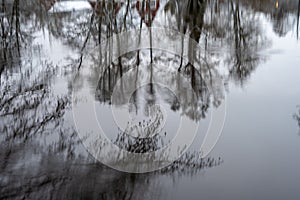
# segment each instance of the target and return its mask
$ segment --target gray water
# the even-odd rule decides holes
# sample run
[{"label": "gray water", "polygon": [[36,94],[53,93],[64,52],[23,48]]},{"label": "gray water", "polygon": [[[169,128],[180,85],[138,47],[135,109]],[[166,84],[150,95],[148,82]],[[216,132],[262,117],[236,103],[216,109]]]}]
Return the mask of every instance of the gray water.
[{"label": "gray water", "polygon": [[[89,3],[85,1],[56,2],[52,7],[48,0],[5,0],[0,3],[1,44],[0,51],[0,199],[193,199],[300,199],[300,156],[300,69],[299,14],[300,2],[296,0],[277,1],[273,0],[258,1],[210,0],[197,1],[157,0],[149,17],[138,12],[137,2],[126,1],[101,14],[101,10],[94,13]],[[74,106],[83,104],[88,96],[95,101],[95,114],[108,139],[124,149],[140,153],[157,150],[174,138],[179,127],[180,119],[184,118],[191,123],[199,123],[200,127],[193,143],[180,159],[166,168],[147,173],[138,174],[122,172],[112,169],[96,159],[91,150],[78,130],[74,118]],[[137,147],[122,140],[122,132],[115,123],[111,109],[112,105],[123,106],[129,103],[129,113],[134,124],[156,117],[161,121],[157,129],[141,132],[152,134],[157,133],[158,137],[145,141]],[[226,105],[226,116],[224,126],[217,143],[207,157],[200,159],[195,156],[201,153],[200,147],[212,118],[212,111]],[[117,33],[122,33],[135,29],[139,35],[128,35],[128,42],[135,39],[148,45],[150,29],[154,45],[143,49],[130,49],[128,44],[114,42],[111,47],[107,39]],[[125,81],[121,91],[125,91],[135,79],[148,80],[149,84],[137,89],[127,103],[120,92],[115,102],[111,98],[120,77],[126,77],[126,73],[130,77]],[[198,100],[191,101],[192,90],[178,87],[178,73],[188,81],[186,87],[192,88]],[[153,84],[150,80],[164,80],[171,87],[167,88]],[[189,65],[190,59],[201,59],[198,70]],[[111,52],[119,48],[125,53],[115,60]],[[79,120],[90,120],[84,109],[80,113]],[[162,105],[162,117],[153,109],[154,105]],[[183,41],[173,33],[184,34],[184,48],[179,48]],[[196,51],[189,46],[191,39],[198,45]],[[74,104],[74,94],[84,97]],[[166,52],[172,42],[179,46]],[[176,52],[182,51],[185,56],[183,60]],[[87,130],[93,126],[89,123],[84,123]],[[166,32],[160,32],[163,27]]]}]

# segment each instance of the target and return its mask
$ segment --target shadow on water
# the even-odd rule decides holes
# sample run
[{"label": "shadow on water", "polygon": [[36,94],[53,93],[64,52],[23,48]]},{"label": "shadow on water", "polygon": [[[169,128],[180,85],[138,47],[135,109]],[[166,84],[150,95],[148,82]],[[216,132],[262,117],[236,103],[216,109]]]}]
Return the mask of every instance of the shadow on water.
[{"label": "shadow on water", "polygon": [[[275,8],[274,1],[215,1],[197,0],[181,1],[177,0],[161,1],[144,0],[137,3],[129,0],[121,3],[113,3],[110,7],[108,2],[100,1],[89,8],[87,3],[67,11],[59,10],[61,1],[31,0],[1,0],[0,13],[0,98],[0,198],[43,198],[84,199],[89,198],[112,199],[151,199],[160,198],[164,191],[161,186],[161,177],[179,178],[183,176],[192,176],[200,171],[222,164],[222,159],[211,157],[200,159],[199,152],[189,152],[166,168],[148,174],[127,174],[110,169],[98,163],[84,149],[72,123],[68,120],[71,114],[71,91],[78,89],[83,85],[72,85],[73,79],[78,69],[82,70],[89,65],[90,74],[89,81],[97,85],[95,97],[97,101],[110,106],[113,88],[121,76],[133,68],[136,70],[135,76],[143,76],[150,73],[140,69],[151,64],[169,63],[173,70],[178,71],[188,79],[197,96],[197,105],[190,105],[188,92],[177,96],[157,87],[149,85],[143,93],[136,92],[131,99],[133,112],[155,104],[156,96],[162,96],[160,100],[170,106],[169,112],[175,113],[181,109],[193,121],[204,120],[212,107],[218,107],[224,100],[224,93],[215,82],[216,77],[224,77],[226,84],[231,81],[243,87],[255,69],[267,58],[260,53],[271,43],[262,29],[260,12],[271,17],[271,22],[275,33],[282,37],[296,25],[292,19],[297,19],[297,33],[299,24],[299,7],[295,7],[294,1],[286,1]],[[176,30],[186,36],[181,38],[181,52],[188,55],[188,61],[179,56],[164,53],[156,49],[134,51],[123,55],[116,60],[112,60],[108,42],[106,51],[90,52],[112,34],[126,30],[148,28],[154,26],[161,26]],[[145,139],[130,137],[123,132],[118,132],[114,143],[130,152],[141,153],[156,150],[162,146],[163,135]],[[66,48],[73,53],[55,61],[44,48],[56,48],[55,57],[65,51],[58,48]],[[170,73],[157,73],[172,83],[176,83],[177,77]],[[189,40],[194,40],[201,46],[201,52],[196,51]],[[200,60],[200,69],[193,67],[193,60]],[[300,123],[299,114],[295,114],[294,118]],[[208,85],[212,86],[213,91],[208,91]],[[178,101],[186,103],[179,107]],[[140,35],[138,40],[143,40],[144,35]],[[226,66],[224,70],[218,70],[222,67]],[[98,73],[102,75],[99,81]]]}]

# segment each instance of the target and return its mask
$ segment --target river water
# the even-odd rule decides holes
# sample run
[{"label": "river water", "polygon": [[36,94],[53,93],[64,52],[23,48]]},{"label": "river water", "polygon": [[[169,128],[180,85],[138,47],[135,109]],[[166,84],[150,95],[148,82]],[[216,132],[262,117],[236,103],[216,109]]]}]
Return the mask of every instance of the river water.
[{"label": "river water", "polygon": [[[300,1],[252,0],[199,0],[182,1],[178,0],[149,0],[150,4],[140,1],[103,2],[94,12],[89,1],[2,0],[0,7],[1,40],[0,57],[0,199],[196,199],[300,199],[300,165],[300,68],[299,15]],[[135,162],[147,160],[147,155],[173,143],[179,141],[170,153],[158,158],[160,165],[145,163],[138,168]],[[119,149],[142,157],[120,154]],[[124,110],[129,114],[125,118],[122,114]],[[120,163],[120,156],[128,159]],[[106,138],[98,137],[102,131]]]}]

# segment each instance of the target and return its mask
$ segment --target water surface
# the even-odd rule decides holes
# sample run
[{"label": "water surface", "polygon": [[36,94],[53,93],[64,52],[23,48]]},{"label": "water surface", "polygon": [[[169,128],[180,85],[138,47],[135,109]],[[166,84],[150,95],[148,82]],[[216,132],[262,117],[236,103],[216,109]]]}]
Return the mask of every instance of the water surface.
[{"label": "water surface", "polygon": [[[53,199],[201,199],[299,199],[300,132],[300,83],[299,2],[295,0],[278,1],[272,0],[258,1],[212,0],[208,1],[150,0],[151,12],[145,12],[142,1],[125,1],[100,7],[93,12],[92,6],[86,1],[64,1],[60,2],[23,0],[1,1],[0,12],[1,36],[0,59],[0,198],[24,199]],[[145,152],[154,151],[169,143],[176,134],[180,118],[184,117],[192,123],[200,123],[200,127],[192,145],[180,159],[168,167],[154,172],[143,174],[133,174],[116,171],[98,162],[90,153],[75,127],[72,109],[72,95],[76,92],[95,99],[96,115],[109,139],[123,149],[134,152]],[[136,80],[149,80],[149,83],[135,91],[129,102],[129,111],[133,124],[137,127],[130,132],[134,137],[137,133],[157,135],[148,140],[135,140],[131,137],[125,138],[113,119],[111,105],[123,106],[127,104],[120,93],[116,101],[112,101],[113,89],[124,74],[129,74],[130,81],[124,82],[124,91]],[[209,126],[212,111],[226,104],[226,118],[223,130],[217,144],[205,159],[197,159],[206,131]],[[162,48],[150,48],[129,51],[126,44],[109,43],[108,38],[115,34],[131,30],[142,30],[139,35],[132,35],[128,40],[134,38],[148,44],[151,27],[169,29],[163,34],[154,31],[152,36]],[[184,57],[162,50],[168,48],[168,41],[178,43],[178,50]],[[162,79],[172,87],[165,88],[150,81]],[[118,47],[126,53],[115,59],[112,54]],[[178,73],[186,79],[185,85],[179,84]],[[190,60],[199,60],[198,68],[191,65]],[[147,123],[153,123],[153,129],[143,128]],[[176,31],[184,36],[180,38],[171,33]],[[199,45],[191,49],[190,40]],[[162,105],[159,113],[155,105]],[[191,100],[194,94],[197,100]]]}]

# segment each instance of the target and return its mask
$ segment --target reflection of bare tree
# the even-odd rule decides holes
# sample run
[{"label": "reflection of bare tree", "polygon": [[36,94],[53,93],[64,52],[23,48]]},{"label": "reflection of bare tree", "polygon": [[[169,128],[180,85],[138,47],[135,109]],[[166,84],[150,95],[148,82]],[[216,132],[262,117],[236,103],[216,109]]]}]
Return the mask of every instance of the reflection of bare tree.
[{"label": "reflection of bare tree", "polygon": [[[185,5],[184,3],[172,0],[165,5],[165,10],[176,16],[177,25],[179,30],[190,31],[190,37],[197,41],[200,46],[204,45],[205,51],[199,58],[202,69],[202,74],[204,68],[210,76],[213,71],[214,65],[218,64],[210,61],[210,60],[215,59],[224,62],[220,57],[214,57],[215,51],[210,52],[211,47],[215,48],[219,46],[218,55],[227,55],[228,59],[225,64],[230,65],[229,74],[233,79],[242,84],[246,80],[262,59],[258,53],[266,43],[264,36],[260,29],[260,25],[256,23],[252,23],[258,21],[256,14],[249,10],[244,6],[248,2],[234,1],[229,1],[225,2],[213,1],[206,3],[206,1],[196,4],[191,1]],[[197,52],[192,53],[192,48],[189,47],[190,55],[189,59],[193,58],[197,58],[196,54],[202,54]],[[191,70],[191,77],[194,78],[194,70]],[[224,42],[226,42],[229,48],[224,48]],[[229,16],[225,19],[220,16]],[[202,32],[203,37],[200,36]]]},{"label": "reflection of bare tree", "polygon": [[[66,105],[66,100],[58,99],[57,102],[53,102],[53,97],[50,96],[51,101],[47,102],[47,112],[44,106],[43,108],[41,104],[47,97],[46,90],[43,85],[34,85],[28,88],[18,88],[18,90],[13,93],[9,95],[3,95],[3,94],[13,92],[10,90],[4,90],[2,94],[4,97],[1,102],[0,109],[0,114],[1,122],[0,131],[5,134],[5,140],[8,140],[18,138],[25,140],[33,137],[37,134],[50,122],[56,120],[62,116],[64,109]],[[43,115],[39,117],[36,115],[39,113],[43,113]],[[48,108],[53,107],[52,111]],[[40,110],[45,109],[45,112]]]},{"label": "reflection of bare tree", "polygon": [[230,73],[233,78],[238,80],[242,85],[244,81],[251,73],[256,67],[259,61],[259,55],[256,54],[257,51],[256,46],[252,46],[255,44],[252,38],[260,34],[258,27],[253,26],[252,21],[255,19],[250,16],[241,18],[241,12],[239,2],[235,4],[231,1],[231,9],[233,20],[234,42],[234,58],[232,62],[234,66],[230,69]]},{"label": "reflection of bare tree", "polygon": [[[178,30],[184,34],[188,33],[189,37],[187,42],[188,50],[188,62],[184,67],[183,64],[183,58],[181,58],[180,66],[178,70],[180,71],[182,67],[185,69],[185,73],[187,73],[190,78],[191,84],[197,95],[204,102],[209,102],[209,96],[208,85],[215,90],[215,78],[219,77],[219,72],[215,69],[216,63],[212,61],[213,57],[211,55],[209,51],[201,51],[197,45],[202,46],[200,43],[201,41],[201,36],[205,36],[207,39],[207,30],[204,30],[207,26],[204,19],[206,15],[208,5],[209,5],[207,1],[196,1],[192,0],[181,2],[183,1],[170,0],[165,6],[165,11],[175,16],[176,21]],[[216,106],[220,104],[220,100],[222,95],[215,95],[213,100]],[[203,110],[201,111],[204,113],[208,110],[209,103],[202,105]],[[185,44],[184,38],[182,38],[182,56],[184,51],[183,49]],[[196,62],[198,66],[195,67]]]},{"label": "reflection of bare tree", "polygon": [[[214,3],[210,5],[210,12],[206,14],[210,17],[205,21],[204,30],[206,36],[204,41],[205,47],[209,49],[211,45],[214,48],[219,47],[220,49],[219,56],[225,55],[228,58],[220,61],[229,66],[228,74],[229,78],[233,78],[234,80],[242,85],[256,68],[263,58],[259,53],[267,44],[267,40],[261,30],[261,27],[259,23],[259,16],[254,13],[245,6],[248,3],[243,3],[240,1],[229,1],[221,3],[213,0]],[[227,16],[226,20],[219,16]],[[227,48],[223,48],[226,43]]]},{"label": "reflection of bare tree", "polygon": [[[59,198],[70,199],[79,198],[126,199],[149,199],[155,195],[159,195],[157,189],[160,183],[156,181],[160,174],[164,173],[169,174],[176,172],[191,176],[190,172],[219,165],[221,161],[210,159],[197,160],[195,155],[186,155],[169,167],[161,171],[145,175],[140,175],[120,173],[95,163],[86,153],[82,154],[77,136],[72,129],[64,123],[68,110],[70,98],[69,94],[58,96],[52,93],[57,68],[50,63],[36,63],[32,57],[21,62],[13,62],[14,49],[18,54],[18,48],[7,48],[1,56],[7,56],[2,69],[0,92],[0,130],[1,134],[0,139],[0,157],[1,163],[0,198]],[[74,20],[78,13],[57,13],[51,14],[42,12],[38,7],[28,16],[21,12],[19,24],[25,21],[33,21],[34,27],[27,27],[25,36],[45,28],[47,33],[56,38],[60,38],[70,46],[80,49],[89,29],[90,14],[78,20]],[[122,74],[128,71],[130,67],[130,62],[136,58],[136,52],[123,55],[120,60],[113,62],[109,59],[109,52],[104,52],[105,62],[111,67],[104,71],[103,87],[110,91],[109,83],[112,87]],[[99,31],[106,37],[105,33],[109,35],[119,27],[118,23],[113,22],[109,25],[102,21],[101,30],[97,25],[99,16],[95,16],[95,20],[92,27],[90,40],[94,41]],[[144,141],[131,141],[130,151],[137,151],[146,150],[136,143],[148,144]],[[174,110],[178,109],[178,102],[169,95],[164,99],[170,104]],[[19,40],[21,53],[23,45],[30,49],[30,40]],[[98,60],[94,56],[95,70],[100,70]],[[74,21],[79,22],[72,27],[66,24]],[[147,150],[158,144],[153,140]],[[153,127],[162,119],[158,115]],[[9,62],[15,63],[10,67],[6,67]],[[156,93],[148,90],[152,96]],[[142,62],[146,55],[141,55]],[[134,77],[141,75],[137,73]],[[177,81],[172,77],[172,81]]]},{"label": "reflection of bare tree", "polygon": [[[8,163],[8,167],[2,170],[2,177],[4,181],[0,181],[0,199],[11,198],[49,199],[52,198],[75,199],[79,198],[88,199],[153,199],[154,196],[158,197],[162,186],[158,178],[161,173],[168,174],[176,172],[181,175],[187,175],[188,168],[200,169],[200,164],[202,169],[215,166],[220,161],[209,159],[204,159],[196,165],[192,156],[186,156],[163,171],[145,174],[131,174],[118,172],[107,168],[101,165],[94,163],[91,158],[90,161],[81,158],[65,159],[57,152],[53,153],[49,153],[45,151],[41,151],[42,147],[36,145],[26,146],[23,151],[19,152],[11,151]],[[29,156],[33,158],[30,162],[26,162],[27,168],[24,168],[16,166],[13,159],[21,160],[20,158]],[[189,165],[181,163],[189,163]]]},{"label": "reflection of bare tree", "polygon": [[[167,55],[153,49],[153,64],[171,62],[176,67],[183,66],[182,75],[189,79],[198,99],[191,101],[192,93],[180,85],[180,78],[169,72],[165,73],[153,70],[145,72],[140,69],[149,64],[148,52],[141,50],[123,55],[112,62],[111,49],[123,45],[107,43],[107,51],[97,52],[90,56],[86,56],[95,46],[114,33],[134,27],[142,28],[143,18],[137,16],[131,1],[124,2],[125,13],[104,14],[106,7],[102,6],[93,14],[89,11],[79,12],[47,13],[49,4],[41,5],[29,0],[14,0],[9,4],[2,0],[0,10],[0,31],[1,35],[0,54],[0,133],[0,158],[1,162],[0,185],[0,198],[62,198],[66,199],[83,198],[122,199],[153,199],[153,195],[158,195],[160,183],[155,180],[163,173],[174,175],[173,172],[189,175],[200,170],[218,165],[222,162],[221,159],[198,159],[197,153],[188,153],[168,167],[158,172],[144,175],[127,174],[114,171],[94,162],[86,153],[81,154],[82,150],[76,134],[63,123],[69,103],[69,95],[57,96],[51,93],[54,74],[45,70],[38,74],[32,70],[37,67],[19,58],[23,47],[30,43],[30,35],[39,31],[44,31],[52,37],[59,39],[82,54],[91,66],[90,82],[98,81],[96,99],[109,105],[112,91],[120,77],[134,67],[135,72],[131,78],[136,81],[140,77],[150,78],[163,77],[179,92],[173,95],[150,84],[145,93],[135,93],[131,102],[136,110],[140,109],[138,103],[141,98],[146,98],[144,107],[156,104],[158,94],[163,94],[162,101],[169,105],[171,111],[183,110],[183,114],[196,121],[206,117],[212,98],[215,106],[221,104],[223,93],[215,82],[215,78],[219,76],[217,69],[219,63],[231,65],[228,71],[230,77],[242,84],[262,60],[258,52],[264,44],[265,39],[256,22],[254,11],[245,6],[256,1],[216,1],[194,0],[184,1],[170,0],[166,5],[165,10],[168,18],[175,17],[175,27],[198,43],[203,48],[198,52],[188,41],[182,40],[183,45],[191,45],[188,49],[189,59],[199,63],[198,69],[179,57]],[[116,143],[131,152],[148,152],[160,148],[160,138],[126,138],[121,131]],[[288,10],[280,9],[273,15],[274,23],[287,17]],[[281,36],[287,31],[285,21],[281,21],[275,28]],[[151,25],[154,21],[153,17],[144,15],[145,24]],[[294,115],[300,127],[300,112]],[[154,123],[146,132],[153,132]],[[212,91],[207,90],[208,85],[212,85]],[[97,77],[101,72],[102,76],[99,82]],[[123,83],[124,90],[128,83]],[[266,14],[270,11],[260,10]],[[122,102],[121,94],[118,102]],[[43,141],[51,141],[44,145]],[[213,52],[213,47],[219,50]],[[145,39],[140,35],[139,40]],[[110,67],[101,68],[101,65]],[[156,16],[157,21],[162,20]],[[11,79],[17,75],[17,79]],[[183,102],[181,108],[179,102]]]},{"label": "reflection of bare tree", "polygon": [[[174,111],[181,110],[182,114],[189,116],[192,119],[197,121],[201,119],[205,118],[207,112],[210,104],[211,97],[216,106],[218,105],[223,97],[222,92],[219,88],[220,86],[214,83],[211,91],[208,90],[207,83],[211,84],[214,80],[207,69],[207,65],[205,68],[199,70],[191,69],[195,70],[194,74],[189,72],[183,73],[187,78],[194,77],[193,91],[186,91],[186,86],[181,83],[183,81],[183,77],[177,76],[174,72],[154,71],[153,74],[154,74],[152,78],[156,79],[160,77],[164,77],[168,84],[173,86],[176,92],[175,96],[172,94],[158,88],[154,85],[142,93],[137,92],[133,94],[133,104],[137,110],[154,105],[158,97],[164,102],[170,105],[170,109]],[[116,90],[116,85],[120,79],[118,68],[111,67],[107,67],[99,80],[96,92],[96,98],[101,102],[111,104],[111,96],[115,88]],[[125,81],[119,89],[126,91],[130,88],[135,88],[136,81],[142,77],[146,78],[147,77],[151,78],[151,73],[148,71],[142,70],[146,66],[141,66],[140,70],[135,69],[130,76],[130,81]],[[127,103],[124,99],[122,91],[118,96],[118,104],[121,105]],[[124,63],[122,66],[125,74],[129,70],[131,66],[129,66]],[[161,57],[161,58],[156,57],[154,64],[161,62],[168,58]],[[145,105],[136,105],[136,103],[141,102],[141,99],[145,99]],[[180,61],[179,56],[176,60],[179,65]],[[195,100],[193,96],[194,92],[197,95]],[[160,52],[158,51],[154,51],[155,54]],[[149,86],[151,86],[151,82],[149,80]],[[145,53],[144,51],[139,53]],[[132,61],[128,62],[132,64]]]},{"label": "reflection of bare tree", "polygon": [[[172,174],[175,172],[179,175],[191,175],[204,169],[213,167],[222,164],[221,158],[215,159],[211,158],[199,159],[196,153],[185,154],[178,160],[166,168],[156,172],[145,174],[131,174],[118,172],[98,164],[91,158],[87,155],[75,156],[72,150],[77,144],[75,134],[70,134],[67,138],[66,133],[71,133],[71,130],[66,129],[59,132],[60,140],[52,144],[48,147],[39,145],[32,141],[25,143],[13,144],[13,149],[10,143],[0,145],[1,155],[0,153],[1,163],[0,198],[51,198],[56,198],[73,199],[78,197],[83,198],[122,199],[152,199],[154,195],[159,195],[160,182],[156,179],[162,174]],[[144,152],[140,145],[136,145],[139,139],[129,142],[126,135],[121,135],[116,141],[117,144],[128,148],[128,150],[135,152]],[[153,138],[153,141],[143,141],[144,147],[149,146],[149,150],[157,148],[157,139]],[[15,141],[10,138],[10,142]],[[67,155],[63,155],[66,151]]]},{"label": "reflection of bare tree", "polygon": [[1,37],[0,50],[0,76],[3,71],[5,67],[11,67],[18,64],[14,62],[18,62],[18,58],[20,54],[20,41],[23,37],[21,31],[20,26],[20,4],[19,0],[15,0],[10,4],[6,4],[3,0],[0,9],[1,16],[0,17],[0,26],[1,24],[0,33]]},{"label": "reflection of bare tree", "polygon": [[[206,1],[201,1],[193,0],[185,1],[169,0],[165,6],[165,12],[169,12],[170,14],[175,16],[178,31],[179,31],[185,34],[189,31],[189,38],[199,43],[200,37],[202,32],[204,19],[204,15],[206,10]],[[194,48],[190,41],[188,41],[189,61],[190,61],[184,68],[189,66],[193,66],[193,61],[196,57],[196,53]],[[192,84],[194,85],[195,68],[191,67],[191,71],[192,75],[191,76]],[[184,38],[182,38],[182,56],[183,54],[184,42]],[[178,70],[181,70],[183,60],[181,60],[180,66]]]},{"label": "reflection of bare tree", "polygon": [[[20,27],[25,25],[20,24],[22,18],[26,18],[23,13],[20,12],[20,0],[13,0],[12,5],[2,2],[1,10],[7,15],[1,16],[1,35],[2,37],[0,49],[1,63],[1,71],[0,75],[1,79],[0,92],[0,132],[2,133],[1,138],[5,141],[17,140],[23,142],[35,137],[50,123],[61,117],[68,101],[64,98],[57,98],[57,99],[48,92],[48,87],[45,81],[49,81],[51,75],[47,76],[42,72],[39,74],[30,75],[32,70],[30,70],[32,63],[27,60],[20,62],[22,49],[23,46],[28,45],[29,41],[28,32],[22,31]],[[48,65],[49,69],[54,66]],[[23,57],[27,54],[23,53]]]},{"label": "reflection of bare tree", "polygon": [[[63,117],[69,101],[67,95],[58,97],[52,93],[51,88],[52,80],[57,71],[54,66],[33,57],[40,49],[36,46],[30,44],[32,31],[39,28],[39,26],[33,28],[26,22],[30,21],[34,24],[31,17],[36,14],[35,10],[39,5],[31,7],[34,12],[30,15],[27,14],[29,1],[23,1],[15,0],[13,1],[2,1],[0,21],[1,26],[0,63],[0,133],[0,161],[1,172],[0,177],[0,198],[22,198],[28,194],[37,192],[46,185],[57,183],[58,185],[64,182],[64,178],[54,177],[50,174],[46,175],[42,173],[31,176],[29,171],[37,170],[40,165],[36,163],[41,155],[47,155],[43,161],[47,160],[52,152],[64,154],[68,157],[72,156],[75,144],[74,132],[70,129],[63,126]],[[48,148],[41,144],[47,141],[47,137],[54,137],[58,137],[58,142]],[[17,173],[21,176],[16,179],[14,178]]]},{"label": "reflection of bare tree", "polygon": [[[189,46],[188,51],[189,61],[184,68],[186,69],[184,73],[190,80],[199,100],[197,104],[191,103],[191,94],[189,93],[184,96],[183,93],[178,92],[181,97],[180,101],[187,103],[184,105],[185,114],[189,115],[192,119],[198,120],[204,116],[208,109],[209,101],[210,101],[208,89],[206,83],[213,85],[214,77],[218,75],[217,71],[213,69],[213,63],[209,61],[209,56],[207,55],[203,56],[199,49],[195,47],[194,41],[199,42],[202,30],[206,5],[206,1],[201,1],[200,4],[196,1],[189,1],[186,3],[174,2],[168,6],[172,10],[175,4],[181,6],[185,9],[179,9],[181,12],[177,15],[176,19],[178,19],[179,29],[186,33],[188,30],[192,41],[187,42]],[[122,77],[122,72],[125,73],[132,67],[133,60],[135,59],[134,52],[121,56],[118,60],[118,67],[114,67],[116,64],[112,61],[104,71],[98,83],[96,98],[102,102],[110,102],[111,95],[115,85],[119,78],[119,73]],[[177,77],[173,77],[172,73],[162,75],[160,76],[166,76],[166,79],[170,79],[170,84],[176,84],[179,82]],[[138,65],[136,75],[132,76],[132,79],[142,76],[147,76],[147,73],[142,75]],[[214,95],[214,103],[219,104],[222,97],[222,95]],[[135,63],[140,64],[140,60],[146,58],[141,58],[140,51],[137,51],[137,58]],[[198,62],[200,66],[199,70],[193,67],[192,62]],[[156,56],[157,61],[156,62],[160,60],[164,62],[169,58],[160,58]],[[150,84],[153,77],[153,70],[150,70]],[[150,90],[148,94],[149,97],[153,96],[153,90]],[[180,61],[180,67],[183,63],[183,57]],[[177,89],[180,91],[181,86],[178,84]],[[170,99],[165,101],[173,102],[177,102]],[[174,108],[178,107],[178,105],[170,105]],[[120,61],[123,61],[122,67],[120,67]],[[104,52],[110,52],[108,45],[108,49]],[[181,22],[181,18],[183,18],[184,22]],[[150,59],[152,64],[152,55]],[[120,102],[122,98],[120,95]],[[201,110],[199,113],[199,106]],[[109,60],[109,54],[107,60]],[[158,55],[159,52],[155,53]]]},{"label": "reflection of bare tree", "polygon": [[[65,130],[62,125],[62,118],[69,101],[67,97],[57,97],[50,92],[49,85],[50,80],[54,74],[50,74],[48,69],[47,76],[43,70],[40,74],[36,74],[32,70],[31,62],[24,62],[19,66],[12,69],[6,68],[2,76],[5,80],[0,86],[0,130],[1,134],[0,138],[1,158],[1,166],[3,171],[9,170],[10,166],[9,163],[12,162],[16,164],[21,161],[19,156],[11,157],[13,153],[17,155],[30,143],[41,142],[38,138],[42,137],[46,138],[49,134],[53,136],[60,131]],[[69,139],[63,138],[60,133],[60,138],[59,147],[61,151],[66,150],[70,156],[72,149],[70,146],[63,144]],[[10,71],[12,71],[18,75],[13,76]],[[54,66],[49,65],[50,68]]]}]

